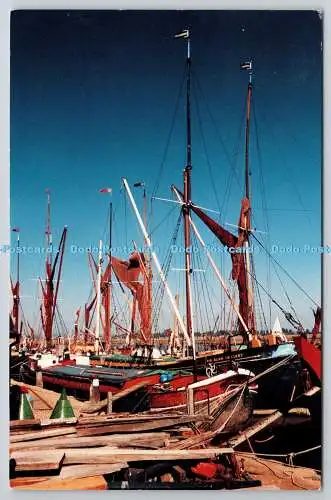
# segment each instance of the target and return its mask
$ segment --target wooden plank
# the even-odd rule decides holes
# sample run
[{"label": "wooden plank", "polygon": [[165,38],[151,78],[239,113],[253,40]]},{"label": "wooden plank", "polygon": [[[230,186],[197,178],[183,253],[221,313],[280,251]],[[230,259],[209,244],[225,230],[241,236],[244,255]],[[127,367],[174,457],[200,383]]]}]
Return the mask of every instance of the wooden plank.
[{"label": "wooden plank", "polygon": [[40,427],[41,423],[39,419],[28,419],[24,420],[11,420],[10,423],[10,430],[17,430],[25,428],[29,428]]},{"label": "wooden plank", "polygon": [[46,454],[45,451],[40,451],[24,452],[20,451],[11,453],[10,458],[15,460],[15,471],[47,470],[55,470],[59,468],[63,462],[65,453],[61,450],[48,450]]},{"label": "wooden plank", "polygon": [[233,449],[228,447],[226,448],[212,448],[188,450],[180,449],[143,450],[131,449],[132,448],[125,449],[106,447],[98,449],[70,449],[60,450],[65,453],[64,464],[86,464],[93,463],[97,464],[104,463],[132,462],[139,461],[146,461],[187,460],[215,458],[220,455],[233,453]]},{"label": "wooden plank", "polygon": [[303,395],[309,397],[310,397],[321,391],[321,387],[315,386],[313,387],[308,391]]},{"label": "wooden plank", "polygon": [[128,463],[122,462],[121,463],[101,464],[91,464],[75,465],[63,466],[60,473],[60,479],[75,478],[79,478],[92,476],[99,475],[103,475],[112,473],[128,467]]},{"label": "wooden plank", "polygon": [[196,416],[190,416],[172,419],[161,419],[156,421],[140,422],[136,423],[132,422],[127,422],[116,425],[111,423],[102,425],[103,426],[89,427],[81,426],[77,427],[77,435],[82,436],[99,435],[113,433],[123,433],[155,430],[156,429],[164,429],[180,425],[191,422],[201,421],[205,421],[205,416]]},{"label": "wooden plank", "polygon": [[35,477],[21,477],[13,479],[10,480],[10,486],[11,488],[15,488],[20,486],[24,486],[33,485],[33,484],[48,480],[52,477],[50,476],[39,476]]},{"label": "wooden plank", "polygon": [[187,413],[177,413],[172,413],[150,414],[116,414],[95,416],[81,417],[78,420],[78,426],[97,425],[102,425],[105,423],[110,423],[143,422],[156,421],[165,419],[170,418],[170,419],[187,417]]},{"label": "wooden plank", "polygon": [[218,434],[218,431],[207,431],[209,432],[204,432],[200,434],[189,437],[185,439],[180,442],[170,443],[167,447],[167,449],[188,449],[199,446],[206,445]]},{"label": "wooden plank", "polygon": [[242,443],[247,439],[264,429],[276,421],[284,415],[281,412],[277,411],[271,415],[264,418],[258,422],[249,427],[243,431],[238,435],[232,438],[228,441],[230,446],[234,448]]},{"label": "wooden plank", "polygon": [[16,443],[26,441],[36,440],[40,440],[56,436],[62,436],[76,433],[75,427],[69,427],[65,428],[41,430],[33,432],[27,432],[23,434],[13,435],[10,436],[10,443]]},{"label": "wooden plank", "polygon": [[69,425],[76,424],[78,419],[76,418],[78,417],[71,417],[69,418],[62,418],[50,419],[46,419],[41,421],[41,425],[42,427],[62,425]]},{"label": "wooden plank", "polygon": [[253,411],[253,415],[256,416],[263,416],[270,415],[274,414],[277,410],[278,409],[254,409]]},{"label": "wooden plank", "polygon": [[170,440],[170,434],[159,432],[161,433],[146,433],[136,434],[134,433],[126,435],[120,434],[107,436],[77,437],[75,435],[67,437],[53,437],[53,438],[30,441],[25,441],[13,443],[10,446],[10,452],[14,451],[51,449],[92,447],[109,446],[109,445],[124,446],[124,448],[129,441],[132,447],[155,448],[161,448],[168,444]]},{"label": "wooden plank", "polygon": [[96,476],[92,476],[81,478],[70,478],[66,479],[56,478],[29,485],[17,487],[17,489],[24,490],[107,490],[108,486],[106,480],[100,475]]}]

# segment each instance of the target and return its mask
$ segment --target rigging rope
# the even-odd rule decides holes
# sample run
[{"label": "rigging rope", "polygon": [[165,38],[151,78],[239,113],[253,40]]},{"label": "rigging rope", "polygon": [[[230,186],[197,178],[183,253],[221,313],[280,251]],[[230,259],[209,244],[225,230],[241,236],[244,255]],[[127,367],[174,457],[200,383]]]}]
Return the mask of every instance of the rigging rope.
[{"label": "rigging rope", "polygon": [[317,307],[319,306],[315,300],[302,288],[299,284],[289,273],[271,254],[264,246],[254,234],[252,234],[253,237],[263,249],[267,252],[270,257],[282,270],[292,281],[306,296],[306,297],[310,299],[312,303],[316,305]]},{"label": "rigging rope", "polygon": [[154,197],[157,193],[162,176],[167,155],[171,140],[176,119],[179,107],[179,103],[183,88],[186,76],[186,62],[185,65],[181,82],[177,96],[176,100],[175,109],[171,124],[169,133],[160,167],[157,173],[156,180],[152,192],[152,197]]}]

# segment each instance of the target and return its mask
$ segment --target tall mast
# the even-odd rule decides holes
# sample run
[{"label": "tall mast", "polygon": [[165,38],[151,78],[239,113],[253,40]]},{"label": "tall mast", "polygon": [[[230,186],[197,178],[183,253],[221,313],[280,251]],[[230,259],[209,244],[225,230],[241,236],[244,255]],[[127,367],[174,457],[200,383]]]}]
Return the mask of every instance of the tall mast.
[{"label": "tall mast", "polygon": [[97,285],[97,293],[96,316],[96,320],[95,343],[95,354],[99,354],[100,340],[100,326],[101,292],[101,284],[102,262],[102,242],[100,239],[99,244],[98,264]]},{"label": "tall mast", "polygon": [[[148,326],[147,331],[143,332],[146,339],[147,344],[152,344],[152,323],[151,319],[152,311],[152,264],[150,256],[148,253],[148,247],[146,237],[144,237],[144,252],[145,262],[144,264],[146,272],[143,273],[144,278],[144,285],[147,286],[147,293],[146,308],[148,316]],[[143,222],[148,234],[147,208],[147,197],[146,186],[145,182],[141,181],[134,183],[134,187],[139,188],[140,186],[143,190]]]},{"label": "tall mast", "polygon": [[110,201],[109,208],[109,273],[107,277],[106,290],[105,295],[106,293],[105,300],[106,300],[105,307],[105,342],[106,352],[108,352],[110,348],[111,340],[111,296],[112,288],[111,290],[112,276],[112,269],[111,260],[112,256],[111,252],[112,244],[112,224],[113,210],[112,201]]},{"label": "tall mast", "polygon": [[251,228],[251,216],[250,183],[249,156],[250,134],[251,104],[252,92],[253,88],[252,83],[252,73],[253,75],[252,60],[241,65],[241,68],[248,70],[249,80],[247,89],[246,108],[246,119],[245,142],[245,195],[250,205],[248,214],[245,218],[245,225],[244,225],[246,232],[244,245],[245,249],[246,279],[248,295],[248,309],[249,329],[255,331],[256,327],[254,307],[254,295],[252,277],[251,254],[249,251],[249,239]]},{"label": "tall mast", "polygon": [[45,329],[46,345],[47,349],[51,347],[52,339],[53,316],[54,294],[54,288],[52,272],[52,244],[51,221],[51,194],[50,189],[47,188],[45,191],[47,195],[46,229],[45,233],[46,237],[47,249],[46,248],[47,253],[45,266],[46,266],[44,301],[45,316],[44,317]]},{"label": "tall mast", "polygon": [[183,207],[184,223],[185,264],[186,301],[186,312],[187,332],[192,342],[192,351],[194,366],[194,373],[196,373],[195,366],[196,354],[192,310],[192,301],[191,278],[192,273],[191,256],[190,214],[191,186],[191,172],[192,168],[191,155],[191,110],[190,106],[191,82],[191,59],[190,34],[188,28],[180,35],[187,40],[186,78],[186,162],[186,166],[184,170],[184,203]]},{"label": "tall mast", "polygon": [[[67,230],[67,226],[64,227],[58,249],[55,256],[54,263],[52,263],[52,256],[53,250],[52,246],[51,217],[50,190],[46,189],[47,199],[47,213],[46,232],[45,230],[47,245],[47,254],[45,266],[46,275],[45,278],[45,285],[40,279],[43,299],[43,309],[41,306],[41,318],[46,341],[46,347],[49,349],[52,345],[52,335],[53,325],[57,304],[57,300],[61,277]],[[59,262],[59,266],[56,280],[56,270]],[[55,281],[56,283],[54,288]]]},{"label": "tall mast", "polygon": [[14,327],[16,334],[20,333],[19,315],[20,297],[20,231],[18,227],[15,227],[11,230],[16,233],[17,237],[17,245],[16,249],[17,253],[17,270],[16,268],[17,276],[16,283],[14,286],[12,283],[13,303],[13,307],[12,311]]},{"label": "tall mast", "polygon": [[51,263],[52,261],[52,243],[51,222],[51,194],[50,189],[47,188],[45,191],[47,195],[47,215],[46,226],[46,230],[45,235],[46,233],[47,249],[47,261]]},{"label": "tall mast", "polygon": [[[110,349],[111,339],[111,291],[112,269],[111,257],[112,239],[112,226],[113,210],[112,201],[110,201],[109,206],[109,251],[108,253],[109,261],[105,271],[101,278],[102,294],[102,303],[104,307],[104,335],[105,347],[107,353]],[[98,189],[100,193],[112,194],[112,188],[105,187],[107,188]]]}]

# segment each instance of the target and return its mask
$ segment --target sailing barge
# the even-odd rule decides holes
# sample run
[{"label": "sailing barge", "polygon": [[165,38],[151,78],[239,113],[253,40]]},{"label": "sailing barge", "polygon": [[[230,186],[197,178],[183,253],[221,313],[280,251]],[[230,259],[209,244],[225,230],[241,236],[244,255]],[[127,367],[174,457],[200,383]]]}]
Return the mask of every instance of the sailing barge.
[{"label": "sailing barge", "polygon": [[[126,262],[110,254],[106,271],[102,273],[102,241],[99,245],[99,260],[93,263],[95,274],[95,296],[85,312],[87,317],[93,304],[96,308],[96,329],[94,333],[94,353],[88,360],[89,367],[60,362],[58,366],[44,367],[42,371],[44,382],[78,391],[87,392],[93,378],[97,378],[101,384],[102,392],[116,392],[119,387],[129,388],[135,383],[145,381],[150,385],[158,384],[164,370],[179,394],[179,389],[208,376],[214,376],[223,372],[230,385],[242,381],[241,376],[250,377],[250,372],[259,373],[280,360],[293,360],[295,355],[294,344],[278,338],[272,333],[259,338],[255,314],[254,293],[254,281],[252,255],[249,251],[250,241],[254,232],[251,222],[252,215],[249,174],[249,151],[253,68],[250,60],[241,67],[249,72],[246,106],[245,165],[245,195],[242,200],[238,226],[238,235],[229,232],[204,212],[197,204],[193,203],[191,193],[192,157],[191,130],[191,58],[189,29],[179,35],[187,41],[186,76],[186,165],[184,170],[183,191],[172,185],[172,190],[180,207],[184,222],[185,264],[185,323],[170,289],[157,256],[152,248],[152,243],[146,225],[139,212],[127,180],[123,178],[123,185],[139,224],[148,252],[144,253],[135,251]],[[193,319],[192,281],[194,273],[190,250],[193,233],[204,248],[205,244],[192,218],[192,214],[196,215],[228,250],[235,249],[231,254],[232,266],[232,280],[236,282],[239,294],[239,308],[231,295],[210,253],[206,252],[209,263],[215,272],[216,277],[238,318],[238,329],[235,333],[241,335],[243,341],[241,346],[231,347],[231,334],[229,334],[228,348],[200,353],[196,347]],[[140,337],[149,347],[143,346],[140,354],[119,358],[113,355],[101,355],[102,345],[100,331],[102,322],[104,327],[104,348],[110,351],[110,288],[113,272],[119,283],[131,291],[133,302],[133,320],[138,309],[140,317]],[[156,268],[177,320],[179,330],[183,336],[185,347],[180,356],[152,359],[151,328],[152,291],[151,287],[152,261]],[[47,348],[51,347],[54,317],[57,310],[57,300],[66,234],[65,227],[54,263],[50,254],[46,261],[46,276],[45,285],[41,282],[43,298],[41,317]],[[157,395],[158,401],[164,400],[167,405],[171,399],[175,406],[183,404],[178,394],[167,396]],[[48,191],[48,213],[46,233],[48,248],[52,245],[50,222],[50,195]],[[273,300],[294,327],[302,327],[293,316]],[[218,383],[211,398],[225,390],[223,385]],[[59,275],[55,285],[56,264],[59,264]],[[246,369],[246,373],[238,371],[238,365]],[[103,323],[101,319],[102,306],[105,314]],[[181,373],[185,369],[191,373]],[[86,332],[90,332],[86,324]]]}]

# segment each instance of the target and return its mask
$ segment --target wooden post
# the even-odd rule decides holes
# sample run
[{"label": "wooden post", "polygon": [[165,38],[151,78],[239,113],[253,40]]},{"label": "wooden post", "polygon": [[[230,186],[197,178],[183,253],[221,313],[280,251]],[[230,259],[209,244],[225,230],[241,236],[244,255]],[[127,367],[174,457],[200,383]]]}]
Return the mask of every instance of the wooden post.
[{"label": "wooden post", "polygon": [[42,388],[43,388],[43,378],[42,371],[39,369],[37,369],[36,372],[36,386]]},{"label": "wooden post", "polygon": [[112,412],[112,401],[113,399],[112,394],[111,392],[107,392],[107,414],[111,414]]},{"label": "wooden post", "polygon": [[189,415],[194,415],[194,390],[193,388],[189,388],[187,391],[187,411]]},{"label": "wooden post", "polygon": [[99,383],[99,379],[95,378],[94,380],[93,378],[90,388],[90,397],[89,399],[91,403],[96,403],[100,402],[100,396]]}]

